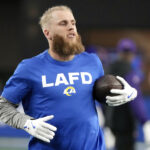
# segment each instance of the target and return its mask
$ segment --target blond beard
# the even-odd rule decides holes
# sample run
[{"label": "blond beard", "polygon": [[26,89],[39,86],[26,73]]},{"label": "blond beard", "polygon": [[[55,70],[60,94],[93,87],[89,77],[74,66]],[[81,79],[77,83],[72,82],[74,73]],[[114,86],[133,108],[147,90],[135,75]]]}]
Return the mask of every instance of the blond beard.
[{"label": "blond beard", "polygon": [[65,40],[62,36],[56,35],[55,35],[53,39],[53,43],[52,48],[53,52],[55,52],[57,54],[61,57],[66,58],[72,55],[80,54],[80,53],[85,51],[85,49],[82,43],[81,38],[79,35],[76,37],[76,41],[74,42],[69,42]]}]

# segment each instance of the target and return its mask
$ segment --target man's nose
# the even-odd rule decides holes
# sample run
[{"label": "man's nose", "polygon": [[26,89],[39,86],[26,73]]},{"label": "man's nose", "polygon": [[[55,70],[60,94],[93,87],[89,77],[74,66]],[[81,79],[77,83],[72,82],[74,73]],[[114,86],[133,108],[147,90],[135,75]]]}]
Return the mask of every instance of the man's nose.
[{"label": "man's nose", "polygon": [[70,31],[74,30],[74,26],[71,24],[68,25],[68,30]]}]

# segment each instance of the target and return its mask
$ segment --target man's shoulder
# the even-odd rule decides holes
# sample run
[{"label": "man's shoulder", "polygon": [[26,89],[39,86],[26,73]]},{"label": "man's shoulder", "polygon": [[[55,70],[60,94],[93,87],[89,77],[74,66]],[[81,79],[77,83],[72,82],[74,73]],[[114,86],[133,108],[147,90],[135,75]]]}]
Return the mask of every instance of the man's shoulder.
[{"label": "man's shoulder", "polygon": [[94,53],[83,52],[79,55],[82,57],[86,59],[97,59],[99,57]]},{"label": "man's shoulder", "polygon": [[44,52],[40,53],[35,56],[28,58],[22,60],[21,63],[25,65],[34,65],[41,62],[45,57],[46,51],[46,49]]},{"label": "man's shoulder", "polygon": [[99,72],[99,74],[103,75],[104,73],[103,66],[101,61],[97,54],[93,53],[92,53],[85,52],[81,53],[82,58],[83,57],[82,61],[84,64],[85,65],[90,68],[93,67],[91,68],[95,68],[95,70]]},{"label": "man's shoulder", "polygon": [[46,51],[43,52],[33,57],[24,59],[20,62],[15,70],[15,72],[19,72],[23,73],[27,72],[31,72],[37,68],[37,67],[42,66],[43,66],[43,61],[44,63],[43,58],[44,60],[45,56]]},{"label": "man's shoulder", "polygon": [[99,63],[97,64],[101,63],[101,61],[97,54],[96,53],[92,53],[85,52],[81,53],[82,57],[86,59],[90,62],[90,61],[92,62]]}]

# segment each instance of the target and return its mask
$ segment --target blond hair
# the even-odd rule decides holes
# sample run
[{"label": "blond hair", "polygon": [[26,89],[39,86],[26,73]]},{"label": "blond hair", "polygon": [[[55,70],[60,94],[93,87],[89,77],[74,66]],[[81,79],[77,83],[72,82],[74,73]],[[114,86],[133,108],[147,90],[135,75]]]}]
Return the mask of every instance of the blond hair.
[{"label": "blond hair", "polygon": [[61,6],[55,6],[50,8],[44,12],[40,19],[39,23],[42,29],[43,29],[49,24],[51,19],[52,19],[52,14],[54,11],[65,10],[69,10],[72,14],[72,11],[69,7],[64,5],[59,5]]}]

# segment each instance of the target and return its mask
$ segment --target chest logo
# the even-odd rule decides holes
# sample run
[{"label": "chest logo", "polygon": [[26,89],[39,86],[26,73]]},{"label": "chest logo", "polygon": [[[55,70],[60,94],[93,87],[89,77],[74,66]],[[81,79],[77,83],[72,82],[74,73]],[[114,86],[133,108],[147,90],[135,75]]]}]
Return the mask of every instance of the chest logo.
[{"label": "chest logo", "polygon": [[[47,87],[51,87],[55,86],[55,87],[63,84],[64,85],[70,86],[67,88],[71,87],[73,87],[68,85],[73,85],[80,81],[81,84],[91,84],[92,82],[92,77],[91,73],[87,72],[70,72],[66,75],[63,73],[59,73],[57,74],[55,79],[53,80],[55,81],[50,82],[46,81],[49,79],[47,79],[48,77],[46,75],[42,75],[42,84],[43,88]],[[50,77],[48,78],[50,79]]]},{"label": "chest logo", "polygon": [[76,91],[74,87],[72,86],[70,86],[66,88],[63,93],[64,94],[68,96],[72,96],[73,93],[76,93]]}]

